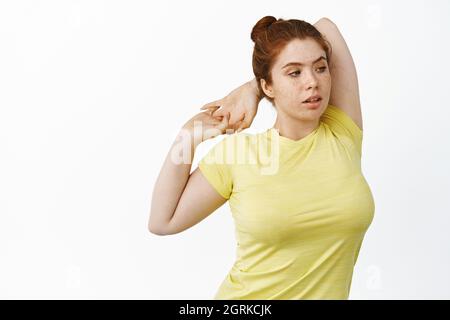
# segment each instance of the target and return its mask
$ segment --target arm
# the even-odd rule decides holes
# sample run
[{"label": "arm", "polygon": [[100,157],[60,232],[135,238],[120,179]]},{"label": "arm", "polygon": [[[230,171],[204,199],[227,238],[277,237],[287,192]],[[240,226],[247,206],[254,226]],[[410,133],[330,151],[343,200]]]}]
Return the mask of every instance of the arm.
[{"label": "arm", "polygon": [[[148,230],[152,233],[159,235],[166,235],[178,233],[196,224],[205,218],[226,202],[226,199],[219,195],[202,175],[200,170],[197,167],[190,175],[191,165],[196,147],[200,144],[203,137],[208,138],[214,137],[214,133],[209,136],[203,132],[201,139],[194,138],[194,134],[193,127],[185,125],[175,141],[172,145],[155,184],[152,196],[151,209],[148,225]],[[223,121],[213,120],[205,111],[190,120],[191,125],[194,120],[210,121],[211,124],[215,124],[220,131],[228,125],[228,118],[224,117]],[[186,148],[182,148],[181,142],[184,137],[184,141]]]},{"label": "arm", "polygon": [[251,89],[254,93],[256,97],[258,103],[262,100],[263,96],[263,94],[261,94],[259,89],[258,86],[256,78],[253,78],[253,79],[246,83]]},{"label": "arm", "polygon": [[[329,18],[320,18],[314,25],[316,28],[330,44],[332,48],[332,54],[329,67],[332,81],[329,103],[343,110],[357,125],[362,130],[363,127],[358,84],[356,68],[352,57],[345,41],[337,26]],[[242,129],[248,128],[252,122],[256,114],[258,105],[263,96],[260,92],[255,78],[249,81],[234,90],[225,97],[221,99],[211,102],[201,108],[205,109],[217,106],[222,106],[219,110],[214,110],[214,115],[221,116],[226,113],[231,114],[230,121],[230,125],[238,124],[234,127]]]},{"label": "arm", "polygon": [[[226,114],[230,114],[230,118],[229,123],[230,129],[236,130],[238,132],[251,126],[251,124],[256,114],[260,100],[262,100],[263,96],[259,90],[257,83],[256,78],[253,79],[243,84],[232,91],[228,95],[223,98],[206,104],[200,109],[208,109],[213,111],[214,116],[220,117]],[[221,109],[216,109],[218,105]]]},{"label": "arm", "polygon": [[358,81],[356,68],[349,49],[344,39],[337,26],[329,18],[320,18],[314,25],[319,31],[330,43],[332,47],[331,62],[329,66],[332,82],[329,104],[339,107],[342,110],[356,123],[361,130],[363,129],[362,116],[360,102]]}]

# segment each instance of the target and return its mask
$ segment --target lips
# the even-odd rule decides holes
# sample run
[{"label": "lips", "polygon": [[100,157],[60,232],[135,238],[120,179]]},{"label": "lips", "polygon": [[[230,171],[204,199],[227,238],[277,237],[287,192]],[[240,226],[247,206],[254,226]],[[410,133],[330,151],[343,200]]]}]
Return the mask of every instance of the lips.
[{"label": "lips", "polygon": [[323,99],[318,95],[313,95],[311,96],[304,101],[302,102],[305,103],[317,102]]}]

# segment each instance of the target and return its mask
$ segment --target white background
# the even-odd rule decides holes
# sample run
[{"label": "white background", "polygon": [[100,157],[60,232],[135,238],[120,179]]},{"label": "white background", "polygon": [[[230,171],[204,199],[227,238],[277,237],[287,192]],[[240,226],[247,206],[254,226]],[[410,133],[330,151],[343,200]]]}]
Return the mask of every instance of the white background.
[{"label": "white background", "polygon": [[[268,15],[286,19],[295,18],[313,23],[322,17],[328,17],[338,25],[350,48],[358,70],[364,125],[363,172],[372,190],[376,205],[375,217],[367,233],[355,268],[350,299],[450,299],[450,172],[449,77],[450,1],[161,1],[0,1],[0,7],[0,297],[6,299],[24,298],[151,299],[211,299],[234,261],[235,255],[234,225],[227,204],[195,226],[177,235],[162,237],[147,232],[151,193],[162,163],[179,128],[206,103],[221,98],[238,86],[254,77],[251,66],[252,44],[250,30],[261,17]],[[273,124],[275,113],[264,99],[249,132],[264,130]],[[193,169],[201,157],[221,136],[201,144],[196,154]]]}]

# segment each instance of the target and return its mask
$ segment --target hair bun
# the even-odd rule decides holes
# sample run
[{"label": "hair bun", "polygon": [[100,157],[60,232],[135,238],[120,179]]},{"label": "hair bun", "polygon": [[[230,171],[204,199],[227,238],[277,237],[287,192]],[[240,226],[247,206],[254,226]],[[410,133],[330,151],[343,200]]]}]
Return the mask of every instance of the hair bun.
[{"label": "hair bun", "polygon": [[261,34],[265,32],[273,23],[277,21],[276,17],[270,16],[265,16],[258,21],[253,28],[251,34],[251,39],[255,42]]}]

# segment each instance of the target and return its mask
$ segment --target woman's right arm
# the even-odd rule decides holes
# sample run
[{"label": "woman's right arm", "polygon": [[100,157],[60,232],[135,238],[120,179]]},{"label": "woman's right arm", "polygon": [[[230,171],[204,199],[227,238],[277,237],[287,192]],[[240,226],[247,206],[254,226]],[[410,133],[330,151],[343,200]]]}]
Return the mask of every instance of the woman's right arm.
[{"label": "woman's right arm", "polygon": [[226,202],[225,198],[218,194],[203,176],[198,167],[190,174],[191,166],[196,147],[202,142],[224,132],[228,126],[229,115],[224,116],[221,121],[214,117],[208,112],[201,112],[188,121],[183,127],[170,149],[155,184],[152,196],[150,216],[148,223],[148,230],[152,233],[159,235],[166,235],[178,233],[198,223]]}]

